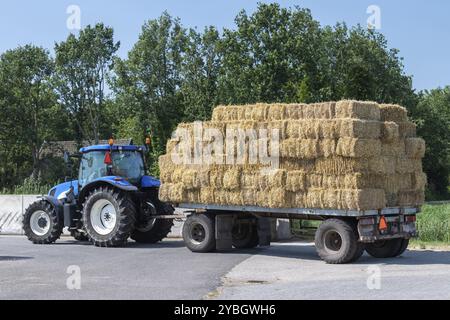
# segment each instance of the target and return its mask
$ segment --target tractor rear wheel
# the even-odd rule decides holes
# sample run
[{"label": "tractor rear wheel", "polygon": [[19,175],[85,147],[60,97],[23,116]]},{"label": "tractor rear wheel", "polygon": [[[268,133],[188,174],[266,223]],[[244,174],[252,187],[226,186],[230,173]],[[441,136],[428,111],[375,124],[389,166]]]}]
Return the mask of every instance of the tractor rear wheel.
[{"label": "tractor rear wheel", "polygon": [[56,210],[48,201],[42,200],[35,202],[28,207],[25,212],[23,218],[23,229],[25,234],[29,240],[36,244],[49,244],[55,242],[60,236],[64,227],[62,219],[60,219]]},{"label": "tractor rear wheel", "polygon": [[[170,232],[173,225],[173,219],[150,219],[145,223],[136,225],[135,228],[131,234],[131,239],[132,239],[139,243],[156,243],[162,240],[167,237]],[[173,215],[174,209],[171,205],[163,204],[160,206],[163,212],[157,212],[163,215]]]},{"label": "tractor rear wheel", "polygon": [[90,192],[83,204],[82,216],[84,228],[92,243],[97,246],[104,247],[113,247],[125,244],[131,233],[134,227],[136,212],[135,206],[128,194],[122,191],[116,190],[110,187],[99,187]]}]

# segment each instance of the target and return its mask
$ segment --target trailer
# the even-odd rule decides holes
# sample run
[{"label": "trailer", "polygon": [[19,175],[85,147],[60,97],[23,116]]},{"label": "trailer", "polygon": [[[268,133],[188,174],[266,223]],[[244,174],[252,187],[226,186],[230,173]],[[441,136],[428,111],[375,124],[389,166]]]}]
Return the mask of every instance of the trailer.
[{"label": "trailer", "polygon": [[399,256],[407,249],[410,238],[417,236],[416,225],[416,216],[420,211],[420,207],[398,207],[364,211],[299,208],[269,208],[253,206],[236,206],[205,204],[181,203],[176,206],[187,211],[188,215],[183,227],[182,233],[185,244],[191,251],[204,253],[216,250],[223,250],[251,248],[258,246],[269,246],[271,239],[271,219],[283,218],[290,219],[315,220],[322,221],[315,234],[315,244],[317,252],[321,259],[330,264],[338,264],[354,262],[360,258],[365,250],[370,255],[376,258],[389,258]]}]

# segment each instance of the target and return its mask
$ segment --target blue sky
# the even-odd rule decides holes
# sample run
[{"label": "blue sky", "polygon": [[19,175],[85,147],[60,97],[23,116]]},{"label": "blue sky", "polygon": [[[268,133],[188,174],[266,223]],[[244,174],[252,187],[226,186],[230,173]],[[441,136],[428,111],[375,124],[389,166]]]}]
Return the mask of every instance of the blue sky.
[{"label": "blue sky", "polygon": [[[73,0],[7,1],[1,0],[0,5],[0,52],[25,44],[31,43],[52,49],[55,41],[64,40],[70,32],[66,27],[67,14],[66,10],[69,5],[78,5],[81,10],[81,26],[101,22],[114,27],[116,40],[120,40],[122,45],[119,54],[123,57],[136,41],[142,25],[146,20],[156,18],[166,9],[172,16],[178,16],[186,27],[197,27],[201,29],[207,25],[214,25],[220,28],[234,26],[234,17],[242,9],[252,12],[256,7],[258,1],[248,0],[164,0]],[[365,12],[369,5],[377,5],[381,11],[381,32],[387,37],[390,47],[398,48],[404,60],[406,72],[413,76],[413,86],[418,89],[428,89],[450,85],[450,44],[448,40],[450,33],[450,2],[446,0],[390,0],[300,0],[282,0],[277,2],[286,7],[297,5],[310,8],[315,19],[323,25],[333,25],[337,22],[344,21],[349,25],[361,24],[365,25],[369,15]]]}]

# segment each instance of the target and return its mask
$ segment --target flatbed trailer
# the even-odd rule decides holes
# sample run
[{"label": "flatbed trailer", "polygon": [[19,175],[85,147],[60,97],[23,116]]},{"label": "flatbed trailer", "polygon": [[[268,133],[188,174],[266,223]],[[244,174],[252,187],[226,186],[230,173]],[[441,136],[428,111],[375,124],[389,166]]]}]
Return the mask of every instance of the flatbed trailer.
[{"label": "flatbed trailer", "polygon": [[416,216],[420,211],[420,207],[399,207],[360,211],[354,210],[295,208],[269,208],[254,206],[240,206],[186,203],[181,203],[176,206],[187,211],[188,215],[184,224],[182,233],[185,244],[192,252],[210,252],[216,250],[229,250],[233,248],[252,248],[258,246],[269,246],[271,239],[271,219],[282,218],[291,219],[314,220],[322,221],[315,234],[315,244],[318,255],[326,262],[336,264],[354,262],[366,251],[372,256],[378,258],[387,258],[399,256],[406,250],[410,238],[415,237],[417,233],[415,224]]}]

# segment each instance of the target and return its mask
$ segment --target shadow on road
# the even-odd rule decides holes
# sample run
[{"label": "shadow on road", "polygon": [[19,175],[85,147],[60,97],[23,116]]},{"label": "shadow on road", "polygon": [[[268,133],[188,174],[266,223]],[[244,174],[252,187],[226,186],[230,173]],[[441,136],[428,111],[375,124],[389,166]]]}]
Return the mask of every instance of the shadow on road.
[{"label": "shadow on road", "polygon": [[[380,263],[388,265],[426,265],[439,264],[450,265],[450,251],[415,250],[407,250],[402,256],[391,258],[386,258],[382,259],[374,258],[365,253],[358,261],[352,264],[373,264]],[[278,246],[268,247],[271,249],[263,249],[255,254],[270,256],[289,258],[312,260],[320,260],[315,250],[314,245],[305,245],[307,244],[299,245],[291,244],[286,246]]]},{"label": "shadow on road", "polygon": [[34,259],[33,257],[23,256],[0,256],[0,262],[5,261],[12,261],[25,260]]}]

